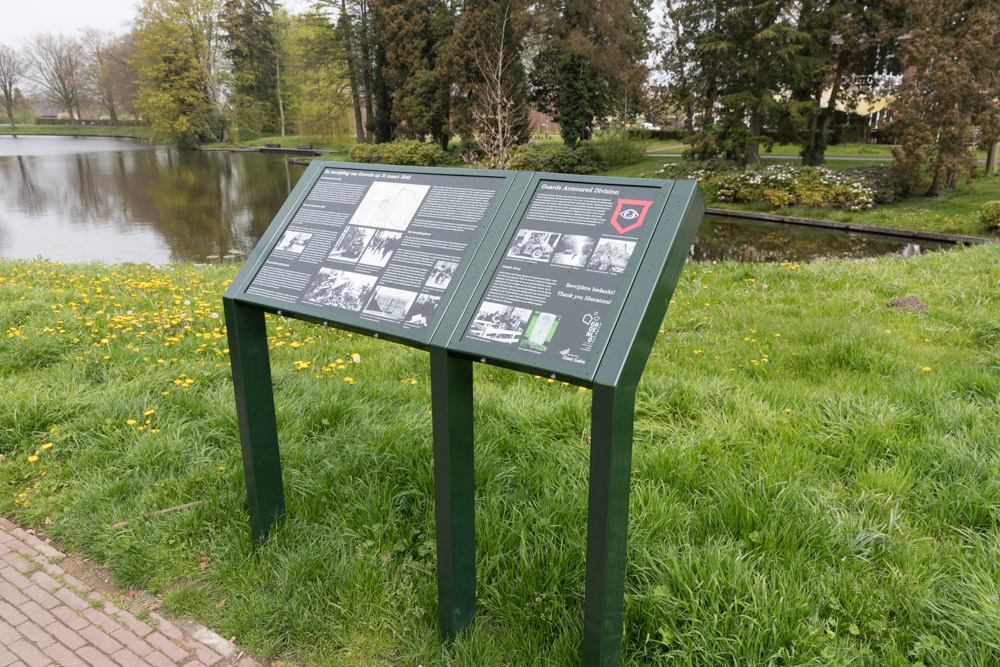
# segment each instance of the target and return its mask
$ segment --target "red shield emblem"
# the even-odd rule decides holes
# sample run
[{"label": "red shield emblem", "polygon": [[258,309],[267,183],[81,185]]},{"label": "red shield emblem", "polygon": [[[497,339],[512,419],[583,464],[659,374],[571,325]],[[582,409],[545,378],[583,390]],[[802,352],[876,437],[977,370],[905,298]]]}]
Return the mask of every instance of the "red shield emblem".
[{"label": "red shield emblem", "polygon": [[645,201],[625,199],[619,199],[617,207],[611,219],[612,224],[620,234],[624,234],[641,226],[648,210],[652,203],[651,201]]}]

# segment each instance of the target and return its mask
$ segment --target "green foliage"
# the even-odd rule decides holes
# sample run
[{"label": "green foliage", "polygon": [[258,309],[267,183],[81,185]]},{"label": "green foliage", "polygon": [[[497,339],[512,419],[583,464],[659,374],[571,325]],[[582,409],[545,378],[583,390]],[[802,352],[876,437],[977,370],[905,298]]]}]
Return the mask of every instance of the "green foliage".
[{"label": "green foliage", "polygon": [[985,229],[995,231],[1000,231],[1000,200],[992,200],[983,204],[979,217],[979,222]]},{"label": "green foliage", "polygon": [[573,174],[591,174],[608,170],[608,165],[599,148],[591,141],[578,142],[577,148],[571,148],[565,145],[553,145],[541,146],[530,144],[517,147],[510,161],[510,169]]},{"label": "green foliage", "polygon": [[227,49],[226,54],[230,61],[233,75],[233,92],[231,101],[247,136],[258,136],[265,132],[275,133],[279,130],[277,89],[278,55],[277,25],[275,21],[276,3],[272,0],[224,0],[220,19],[221,27],[225,34]]},{"label": "green foliage", "polygon": [[402,140],[393,142],[378,144],[358,144],[351,148],[350,155],[355,162],[416,166],[437,166],[448,164],[452,160],[451,155],[435,143],[427,143],[416,140]]},{"label": "green foliage", "polygon": [[639,163],[646,158],[645,142],[631,137],[631,133],[619,131],[609,131],[596,134],[592,142],[599,151],[604,160],[610,168]]},{"label": "green foliage", "polygon": [[679,143],[687,140],[691,133],[680,130],[652,130],[637,128],[629,128],[628,133],[628,138],[635,140],[674,141]]},{"label": "green foliage", "polygon": [[[684,157],[699,161],[705,161],[717,158],[724,158],[728,160],[741,160],[746,154],[750,145],[754,140],[746,126],[741,122],[735,122],[731,118],[706,126],[690,138],[690,147],[684,151]],[[765,138],[757,138],[763,142]]]}]

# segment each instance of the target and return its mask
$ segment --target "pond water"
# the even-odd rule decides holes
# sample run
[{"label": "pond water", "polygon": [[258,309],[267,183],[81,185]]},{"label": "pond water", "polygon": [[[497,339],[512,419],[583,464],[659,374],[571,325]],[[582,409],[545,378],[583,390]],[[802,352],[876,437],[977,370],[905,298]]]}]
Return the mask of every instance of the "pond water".
[{"label": "pond water", "polygon": [[[61,262],[99,261],[108,263],[239,262],[253,248],[305,169],[290,165],[285,157],[267,154],[184,151],[148,146],[138,140],[90,137],[0,136],[0,255],[10,258],[42,257]],[[826,258],[860,258],[893,253],[907,256],[946,246],[941,244],[916,244],[867,235],[705,218],[690,256],[697,261],[732,260],[751,262],[802,262]]]}]

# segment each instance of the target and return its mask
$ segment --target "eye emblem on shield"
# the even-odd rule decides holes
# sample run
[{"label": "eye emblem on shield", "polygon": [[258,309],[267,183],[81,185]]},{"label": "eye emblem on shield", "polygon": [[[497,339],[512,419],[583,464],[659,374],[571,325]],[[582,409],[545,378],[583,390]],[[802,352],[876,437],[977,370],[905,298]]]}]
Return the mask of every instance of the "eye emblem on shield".
[{"label": "eye emblem on shield", "polygon": [[623,199],[619,199],[617,207],[611,219],[611,223],[619,233],[624,234],[642,225],[644,219],[648,210],[652,203],[651,201],[646,201]]}]

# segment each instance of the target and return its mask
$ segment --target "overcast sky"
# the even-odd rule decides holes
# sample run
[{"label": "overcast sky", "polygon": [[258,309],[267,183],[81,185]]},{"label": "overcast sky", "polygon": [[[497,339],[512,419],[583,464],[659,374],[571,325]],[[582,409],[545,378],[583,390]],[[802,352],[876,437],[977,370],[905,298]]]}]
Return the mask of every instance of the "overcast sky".
[{"label": "overcast sky", "polygon": [[[121,31],[130,23],[139,0],[43,0],[37,4],[23,0],[0,0],[0,43],[19,48],[33,34],[43,32],[77,34],[79,28],[92,27],[107,30]],[[283,0],[282,4],[297,12],[309,7],[309,0]]]}]

